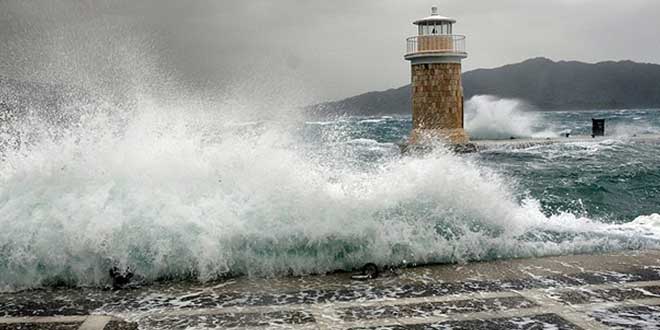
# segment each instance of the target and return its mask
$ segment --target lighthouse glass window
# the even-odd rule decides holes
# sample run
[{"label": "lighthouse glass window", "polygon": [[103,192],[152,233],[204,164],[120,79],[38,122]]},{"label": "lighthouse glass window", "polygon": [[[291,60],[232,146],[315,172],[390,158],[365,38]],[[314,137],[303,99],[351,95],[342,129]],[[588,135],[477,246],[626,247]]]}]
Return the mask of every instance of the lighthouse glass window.
[{"label": "lighthouse glass window", "polygon": [[452,33],[452,26],[450,23],[440,22],[433,22],[429,23],[421,23],[418,27],[418,31],[419,35],[425,36],[432,35],[447,35]]},{"label": "lighthouse glass window", "polygon": [[419,27],[419,34],[422,35],[436,35],[441,33],[441,25],[434,23],[422,23]]}]

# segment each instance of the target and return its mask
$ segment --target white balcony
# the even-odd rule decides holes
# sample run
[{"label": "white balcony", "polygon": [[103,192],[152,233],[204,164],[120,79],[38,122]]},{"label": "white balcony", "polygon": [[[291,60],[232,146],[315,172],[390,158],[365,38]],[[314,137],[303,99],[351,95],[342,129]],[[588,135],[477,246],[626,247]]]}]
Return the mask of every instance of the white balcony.
[{"label": "white balcony", "polygon": [[441,35],[429,35],[415,36],[407,38],[407,49],[405,57],[407,59],[419,56],[432,56],[434,55],[443,56],[466,57],[465,36],[461,35],[449,35],[443,34]]}]

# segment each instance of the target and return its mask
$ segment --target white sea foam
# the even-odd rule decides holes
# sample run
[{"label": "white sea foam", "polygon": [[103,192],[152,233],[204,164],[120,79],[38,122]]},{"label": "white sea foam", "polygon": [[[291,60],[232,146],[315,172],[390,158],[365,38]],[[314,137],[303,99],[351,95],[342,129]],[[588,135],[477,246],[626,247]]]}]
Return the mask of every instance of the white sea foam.
[{"label": "white sea foam", "polygon": [[306,124],[311,125],[322,125],[320,126],[328,125],[332,125],[338,123],[335,121],[307,121]]},{"label": "white sea foam", "polygon": [[[307,274],[357,267],[369,262],[400,265],[507,258],[656,246],[658,215],[641,218],[628,225],[606,225],[566,213],[546,218],[535,199],[517,200],[508,179],[469,160],[440,150],[422,157],[390,157],[377,166],[364,168],[351,162],[326,158],[313,147],[302,148],[298,137],[284,125],[268,121],[259,125],[222,125],[233,121],[187,107],[184,112],[146,104],[120,120],[107,113],[88,116],[68,128],[31,124],[20,129],[34,133],[22,146],[5,151],[0,171],[0,287],[7,289],[34,287],[57,280],[80,285],[101,285],[107,282],[109,266],[129,267],[145,280],[191,276],[201,280],[236,274],[262,275]],[[369,139],[357,142],[373,144]]]},{"label": "white sea foam", "polygon": [[660,134],[660,129],[656,126],[652,125],[651,123],[637,122],[633,124],[631,123],[618,123],[608,124],[606,121],[606,134],[610,136],[621,137],[626,137],[649,134]]},{"label": "white sea foam", "polygon": [[388,119],[386,118],[381,118],[379,119],[364,119],[359,121],[360,124],[368,124],[381,123],[386,121]]}]

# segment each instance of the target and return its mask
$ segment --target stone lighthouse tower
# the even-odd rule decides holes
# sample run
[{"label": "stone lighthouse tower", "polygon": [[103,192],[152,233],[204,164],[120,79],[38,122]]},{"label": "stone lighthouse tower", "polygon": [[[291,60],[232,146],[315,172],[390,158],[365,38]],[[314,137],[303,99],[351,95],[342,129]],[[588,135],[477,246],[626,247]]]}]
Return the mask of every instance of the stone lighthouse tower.
[{"label": "stone lighthouse tower", "polygon": [[439,15],[437,7],[433,6],[431,12],[431,16],[417,20],[412,23],[418,27],[418,35],[407,39],[407,51],[404,59],[411,61],[412,83],[412,105],[413,127],[409,144],[426,144],[434,140],[440,139],[452,144],[467,144],[469,139],[464,129],[463,93],[461,81],[461,60],[467,57],[465,46],[465,36],[453,34],[453,25],[457,20]]}]

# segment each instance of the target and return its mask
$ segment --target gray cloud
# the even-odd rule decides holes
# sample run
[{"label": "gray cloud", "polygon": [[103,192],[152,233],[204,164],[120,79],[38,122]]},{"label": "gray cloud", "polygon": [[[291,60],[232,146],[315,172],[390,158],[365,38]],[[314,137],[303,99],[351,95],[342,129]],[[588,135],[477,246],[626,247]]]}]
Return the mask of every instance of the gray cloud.
[{"label": "gray cloud", "polygon": [[[339,98],[367,91],[400,86],[409,81],[409,66],[402,58],[406,37],[415,33],[411,21],[426,14],[434,1],[423,0],[317,1],[285,0],[278,1],[148,0],[0,0],[0,75],[26,79],[59,80],[103,87],[121,81],[133,83],[171,78],[182,81],[193,88],[223,88],[238,86],[269,89],[276,93],[285,93],[288,88],[306,94],[305,101]],[[464,63],[464,69],[499,66],[536,56],[545,56],[555,59],[593,61],[628,59],[644,62],[660,62],[660,45],[658,41],[660,2],[653,0],[606,1],[602,0],[439,0],[441,14],[455,17],[458,21],[455,32],[467,35],[470,56]]]}]

